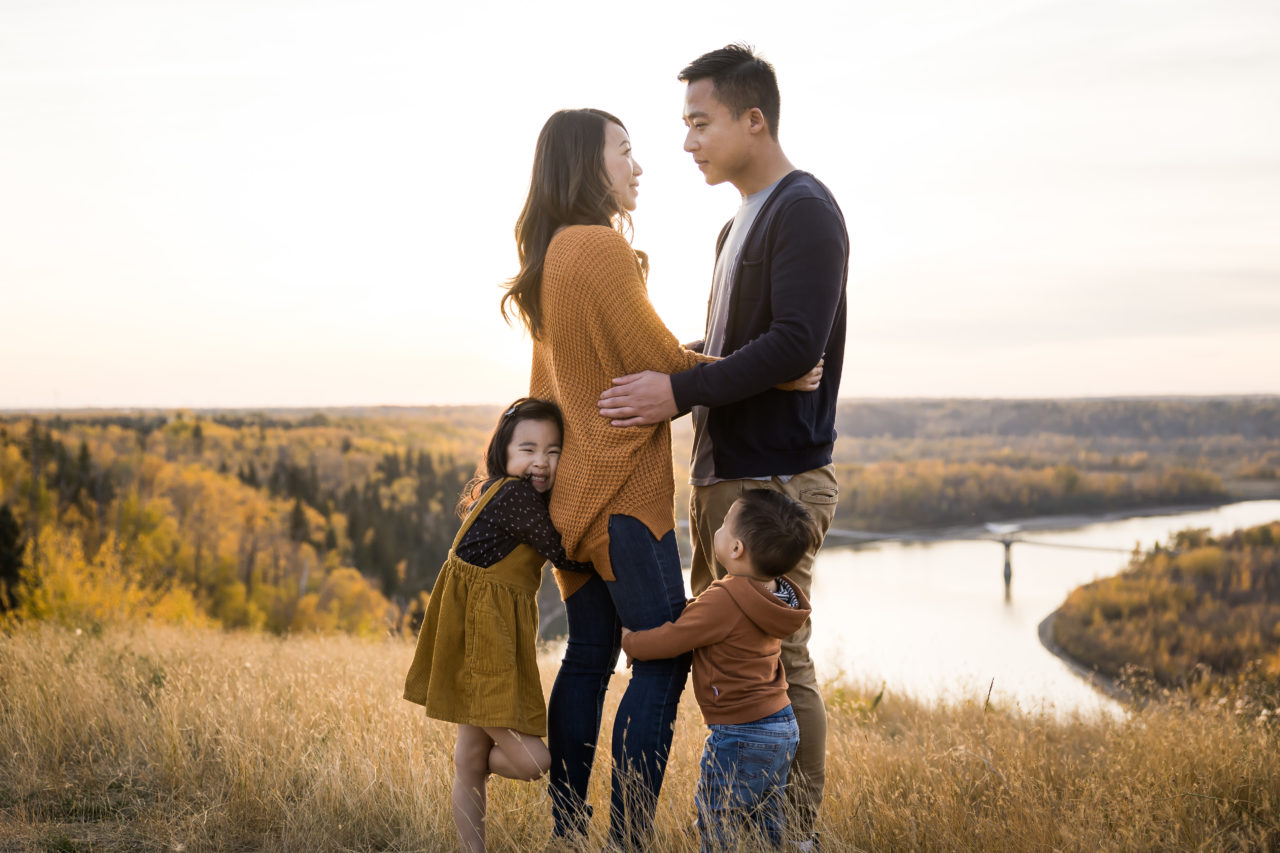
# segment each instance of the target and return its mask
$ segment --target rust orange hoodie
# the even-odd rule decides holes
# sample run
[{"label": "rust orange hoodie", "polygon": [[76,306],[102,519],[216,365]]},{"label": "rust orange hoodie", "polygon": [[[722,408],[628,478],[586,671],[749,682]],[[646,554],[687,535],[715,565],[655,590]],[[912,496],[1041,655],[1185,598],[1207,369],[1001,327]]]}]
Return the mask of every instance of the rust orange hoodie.
[{"label": "rust orange hoodie", "polygon": [[649,630],[631,632],[623,638],[623,648],[633,659],[644,660],[668,658],[693,650],[693,674],[695,695],[706,724],[736,724],[752,722],[779,711],[789,704],[786,681],[780,658],[781,640],[799,629],[811,613],[809,601],[797,587],[778,577],[778,585],[787,584],[794,592],[800,607],[790,607],[760,582],[747,577],[730,575],[716,581],[686,608],[677,620]]}]

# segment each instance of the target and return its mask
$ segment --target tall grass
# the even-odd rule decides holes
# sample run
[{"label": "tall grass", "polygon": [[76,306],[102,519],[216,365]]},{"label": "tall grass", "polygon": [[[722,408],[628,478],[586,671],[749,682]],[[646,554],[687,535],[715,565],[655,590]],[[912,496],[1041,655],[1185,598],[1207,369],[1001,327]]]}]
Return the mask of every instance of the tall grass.
[{"label": "tall grass", "polygon": [[[341,850],[438,851],[455,847],[449,809],[453,731],[398,697],[413,648],[406,642],[329,637],[279,639],[263,635],[147,627],[111,630],[96,636],[43,625],[0,635],[0,850],[169,851],[244,850],[322,851]],[[981,695],[964,704],[929,704],[888,691],[877,705],[857,685],[828,684],[830,731],[827,794],[820,826],[826,850],[1280,850],[1280,726],[1272,718],[1240,717],[1228,705],[1196,709],[1170,702],[1110,719],[986,706]],[[694,850],[692,796],[704,731],[691,696],[685,694],[657,819],[654,852]],[[542,785],[498,780],[490,783],[490,849],[541,850],[550,834],[549,804]],[[598,850],[607,817],[607,724],[590,798],[597,805],[593,840]],[[624,675],[611,691],[605,719],[611,718]],[[543,672],[548,688],[556,667],[548,661]]]}]

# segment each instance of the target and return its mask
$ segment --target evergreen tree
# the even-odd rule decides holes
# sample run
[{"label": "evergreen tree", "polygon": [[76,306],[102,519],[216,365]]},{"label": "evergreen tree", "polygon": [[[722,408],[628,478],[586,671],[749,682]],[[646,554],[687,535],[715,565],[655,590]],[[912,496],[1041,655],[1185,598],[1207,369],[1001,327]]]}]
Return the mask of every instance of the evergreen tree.
[{"label": "evergreen tree", "polygon": [[19,579],[24,545],[21,528],[8,504],[0,505],[0,613],[16,605],[14,598]]},{"label": "evergreen tree", "polygon": [[291,540],[298,542],[307,542],[310,537],[310,531],[305,511],[300,498],[296,498],[290,515],[290,522],[289,526]]}]

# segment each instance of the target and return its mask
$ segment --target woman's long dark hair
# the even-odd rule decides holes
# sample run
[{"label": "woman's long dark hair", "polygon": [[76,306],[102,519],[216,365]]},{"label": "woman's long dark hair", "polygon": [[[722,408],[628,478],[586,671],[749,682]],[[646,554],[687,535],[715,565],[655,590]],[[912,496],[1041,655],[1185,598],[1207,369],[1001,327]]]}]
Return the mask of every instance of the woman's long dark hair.
[{"label": "woman's long dark hair", "polygon": [[560,409],[554,402],[533,398],[520,398],[504,411],[492,435],[483,460],[472,480],[467,483],[461,494],[456,508],[459,517],[463,517],[491,484],[506,476],[509,445],[518,422],[529,420],[550,422],[555,425],[563,438],[564,428],[563,417]]},{"label": "woman's long dark hair", "polygon": [[[512,304],[533,338],[539,338],[542,330],[541,299],[542,274],[549,244],[558,227],[574,225],[615,225],[625,236],[631,228],[630,214],[618,205],[611,192],[610,181],[604,167],[605,122],[611,122],[625,129],[621,121],[605,111],[590,108],[557,111],[544,124],[537,142],[529,192],[515,229],[520,267],[518,274],[506,284],[508,289],[501,301],[502,316],[510,322]],[[643,274],[647,274],[648,264],[645,254],[637,251]]]}]

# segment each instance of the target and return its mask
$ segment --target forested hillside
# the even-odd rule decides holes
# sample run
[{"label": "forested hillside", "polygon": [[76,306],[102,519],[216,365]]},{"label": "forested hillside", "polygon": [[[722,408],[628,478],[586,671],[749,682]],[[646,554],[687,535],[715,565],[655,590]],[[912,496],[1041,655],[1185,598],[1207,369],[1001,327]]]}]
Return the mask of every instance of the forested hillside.
[{"label": "forested hillside", "polygon": [[[842,400],[837,415],[837,441],[834,459],[842,493],[835,524],[845,528],[883,530],[976,523],[1036,515],[1090,513],[1150,507],[1199,504],[1254,497],[1280,497],[1280,398],[1231,398],[1056,400]],[[688,428],[677,428],[678,478],[688,457]]]},{"label": "forested hillside", "polygon": [[1244,677],[1252,686],[1268,685],[1273,699],[1280,702],[1280,521],[1215,537],[1202,530],[1186,530],[1175,535],[1169,543],[1136,557],[1128,569],[1115,577],[1101,579],[1073,591],[1056,614],[1053,623],[1053,638],[1068,654],[1111,678],[1140,671],[1161,687],[1192,687],[1206,693]]},{"label": "forested hillside", "polygon": [[[457,527],[453,510],[462,487],[474,472],[475,447],[483,441],[491,415],[486,409],[451,409],[438,415],[364,417],[155,414],[12,420],[0,424],[0,570],[10,604],[38,617],[95,625],[145,615],[172,621],[211,619],[227,626],[263,627],[276,631],[337,628],[358,632],[380,631],[430,586]],[[26,554],[21,572],[5,554]]]},{"label": "forested hillside", "polygon": [[[0,414],[0,607],[70,624],[95,625],[147,616],[163,621],[211,621],[229,627],[376,632],[410,617],[432,583],[457,527],[454,504],[481,454],[499,406],[396,409]],[[1088,512],[1221,501],[1233,496],[1280,495],[1280,402],[1272,398],[1232,400],[954,401],[841,401],[835,462],[842,489],[837,526],[868,530],[976,523],[1037,514]],[[688,418],[675,422],[677,509],[683,516],[687,497]]]}]

